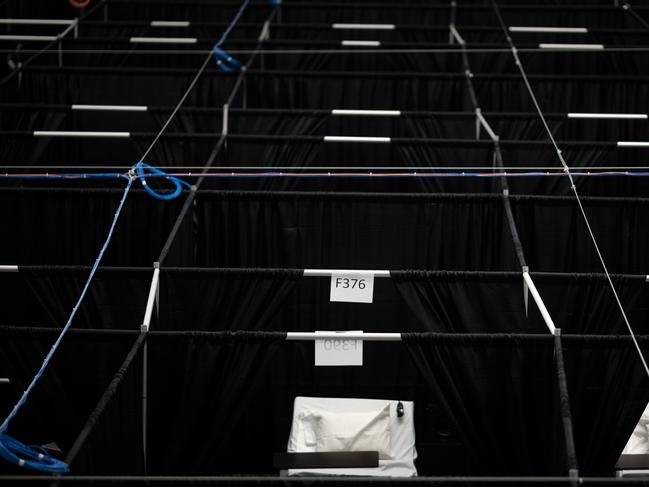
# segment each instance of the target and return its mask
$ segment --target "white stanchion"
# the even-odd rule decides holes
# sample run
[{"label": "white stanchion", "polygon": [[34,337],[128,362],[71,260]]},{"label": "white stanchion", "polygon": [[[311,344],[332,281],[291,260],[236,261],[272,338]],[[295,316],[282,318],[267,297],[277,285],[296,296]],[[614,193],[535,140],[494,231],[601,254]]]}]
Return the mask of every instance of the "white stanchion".
[{"label": "white stanchion", "polygon": [[531,277],[527,271],[523,272],[523,277],[528,286],[530,292],[539,309],[549,331],[554,335],[556,328],[551,317]]},{"label": "white stanchion", "polygon": [[637,147],[635,148],[645,147],[649,147],[649,142],[645,141],[618,141],[617,144],[618,147],[626,147],[630,148]]},{"label": "white stanchion", "polygon": [[649,118],[648,114],[635,114],[613,113],[590,113],[572,112],[567,114],[567,118],[580,119],[647,119]]},{"label": "white stanchion", "polygon": [[140,43],[163,44],[196,44],[199,39],[195,38],[169,37],[131,37],[129,40],[130,43]]},{"label": "white stanchion", "polygon": [[81,111],[111,111],[134,112],[144,112],[148,110],[148,106],[138,106],[116,105],[92,105],[78,104],[74,104],[70,106],[72,110]]},{"label": "white stanchion", "polygon": [[159,281],[160,269],[159,267],[155,267],[153,274],[148,297],[143,322],[141,326],[141,331],[148,332],[150,326],[153,310],[157,296]]},{"label": "white stanchion", "polygon": [[402,341],[400,333],[374,333],[352,332],[317,332],[287,332],[286,341],[310,341],[330,339],[360,340],[367,341]]},{"label": "white stanchion", "polygon": [[349,142],[372,143],[390,143],[392,138],[388,137],[375,137],[353,136],[324,136],[324,142]]},{"label": "white stanchion", "polygon": [[510,26],[508,30],[511,32],[528,33],[564,33],[568,34],[575,33],[584,34],[588,33],[588,29],[583,27],[553,27],[531,26]]},{"label": "white stanchion", "polygon": [[45,25],[54,26],[67,25],[71,25],[75,23],[76,19],[20,19],[0,18],[0,24],[9,25]]},{"label": "white stanchion", "polygon": [[342,40],[341,43],[342,46],[355,47],[380,47],[381,44],[380,41],[370,40]]},{"label": "white stanchion", "polygon": [[119,132],[97,131],[34,131],[33,134],[36,137],[48,137],[93,138],[130,138],[130,132]]},{"label": "white stanchion", "polygon": [[340,109],[332,109],[331,114],[341,116],[401,116],[401,110],[372,110]]},{"label": "white stanchion", "polygon": [[342,274],[365,275],[372,275],[375,277],[390,277],[390,270],[361,270],[339,269],[305,269],[303,275],[305,277],[330,277],[334,274]]},{"label": "white stanchion", "polygon": [[57,41],[57,36],[33,35],[0,35],[0,41],[4,40],[15,41],[40,41],[44,42],[51,41]]},{"label": "white stanchion", "polygon": [[396,25],[392,24],[372,24],[350,23],[335,23],[331,25],[333,29],[344,30],[392,30],[396,29]]},{"label": "white stanchion", "polygon": [[537,46],[541,49],[555,49],[578,50],[602,50],[606,47],[602,44],[579,44],[557,43],[541,43]]},{"label": "white stanchion", "polygon": [[150,26],[153,27],[190,27],[191,25],[192,24],[188,21],[169,21],[155,20],[150,22]]}]

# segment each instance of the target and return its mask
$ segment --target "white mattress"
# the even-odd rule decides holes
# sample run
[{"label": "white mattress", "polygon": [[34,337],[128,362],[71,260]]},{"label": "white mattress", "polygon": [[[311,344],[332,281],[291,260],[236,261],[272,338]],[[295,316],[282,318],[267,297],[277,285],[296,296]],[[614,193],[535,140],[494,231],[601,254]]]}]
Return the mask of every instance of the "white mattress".
[{"label": "white mattress", "polygon": [[312,424],[308,418],[319,411],[326,413],[361,412],[381,411],[385,406],[389,404],[390,426],[390,459],[380,459],[378,468],[338,468],[316,469],[290,469],[287,475],[332,475],[409,477],[418,475],[414,463],[417,456],[415,445],[414,412],[414,403],[410,401],[402,401],[404,409],[404,417],[398,418],[396,411],[398,401],[366,399],[305,397],[296,397],[294,403],[293,420],[287,450],[289,452],[316,452],[316,447],[312,439],[315,435]]},{"label": "white mattress", "polygon": [[629,439],[622,453],[623,454],[649,454],[649,406],[648,404],[639,421]]}]

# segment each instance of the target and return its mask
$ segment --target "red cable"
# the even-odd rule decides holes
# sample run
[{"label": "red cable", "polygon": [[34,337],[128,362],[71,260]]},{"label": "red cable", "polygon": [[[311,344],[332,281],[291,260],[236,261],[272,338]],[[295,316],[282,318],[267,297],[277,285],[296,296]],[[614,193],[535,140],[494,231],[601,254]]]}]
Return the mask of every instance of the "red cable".
[{"label": "red cable", "polygon": [[89,5],[91,1],[92,0],[68,0],[69,4],[73,7],[80,9],[85,7]]}]

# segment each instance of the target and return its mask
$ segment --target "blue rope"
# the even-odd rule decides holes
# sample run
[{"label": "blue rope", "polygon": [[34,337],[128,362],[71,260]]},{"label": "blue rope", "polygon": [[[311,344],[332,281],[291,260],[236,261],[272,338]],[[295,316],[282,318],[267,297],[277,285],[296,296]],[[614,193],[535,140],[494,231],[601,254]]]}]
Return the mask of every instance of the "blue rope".
[{"label": "blue rope", "polygon": [[[139,162],[134,166],[135,172],[141,182],[143,187],[148,194],[157,199],[166,201],[174,199],[180,195],[183,187],[191,189],[191,185],[181,179],[171,176],[167,176],[165,172],[151,166],[143,162]],[[167,194],[160,194],[153,190],[148,184],[146,180],[147,174],[157,177],[161,177],[168,180],[174,184],[174,191]]]},{"label": "blue rope", "polygon": [[228,54],[217,46],[213,47],[214,56],[216,60],[216,64],[218,68],[222,71],[227,72],[232,72],[237,70],[244,69],[240,61],[233,57]]},{"label": "blue rope", "polygon": [[[214,55],[217,67],[224,72],[233,72],[242,69],[242,63],[222,50],[221,47],[224,43],[231,32],[237,24],[251,0],[244,0],[241,5],[237,13],[231,22],[213,48]],[[272,4],[272,0],[268,2]]]},{"label": "blue rope", "polygon": [[[59,178],[64,179],[91,176],[95,178],[127,178],[128,182],[112,220],[108,234],[102,246],[76,303],[72,310],[66,323],[58,337],[46,356],[40,368],[10,413],[0,427],[0,457],[12,463],[33,471],[53,473],[65,473],[69,471],[69,467],[66,463],[51,457],[43,448],[36,446],[27,446],[6,434],[9,425],[23,405],[48,366],[52,357],[58,348],[64,336],[70,327],[75,316],[88,290],[93,278],[110,243],[118,220],[134,181],[139,178],[147,193],[159,200],[170,200],[177,197],[182,191],[183,186],[190,187],[188,183],[178,178],[169,176],[165,173],[142,162],[138,162],[131,170],[128,175],[115,173],[107,173],[91,175],[73,174],[25,176],[27,178]],[[161,177],[172,182],[175,187],[174,192],[167,194],[159,194],[149,187],[146,181],[146,176]]]},{"label": "blue rope", "polygon": [[43,374],[55,352],[58,348],[64,336],[70,327],[75,316],[86,294],[93,277],[112,238],[113,232],[133,182],[130,177],[112,221],[107,237],[96,259],[79,298],[72,310],[66,324],[59,335],[56,341],[46,356],[40,368],[21,397],[0,427],[0,456],[12,463],[35,471],[60,473],[69,471],[68,465],[32,447],[27,446],[12,438],[6,434],[9,424],[14,418]]}]

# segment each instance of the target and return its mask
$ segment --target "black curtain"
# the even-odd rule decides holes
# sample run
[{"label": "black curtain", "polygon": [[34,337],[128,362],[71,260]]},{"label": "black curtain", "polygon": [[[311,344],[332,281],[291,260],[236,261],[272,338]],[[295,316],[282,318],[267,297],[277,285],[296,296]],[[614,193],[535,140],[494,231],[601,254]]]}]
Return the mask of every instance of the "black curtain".
[{"label": "black curtain", "polygon": [[[564,337],[564,354],[574,427],[577,453],[581,475],[610,475],[621,453],[649,400],[649,381],[630,337],[626,336],[618,339],[601,339],[585,337],[577,342]],[[644,357],[648,357],[649,343],[646,336],[638,337]]]},{"label": "black curtain", "polygon": [[516,269],[514,251],[500,198],[494,197],[394,194],[318,193],[204,192],[199,195],[196,207],[196,264],[201,266],[389,269],[394,268],[438,268],[452,266],[461,269]]},{"label": "black curtain", "polygon": [[[53,441],[66,454],[87,418],[136,338],[134,334],[127,333],[99,334],[93,332],[72,330],[65,337],[41,379],[10,426],[8,433],[26,444],[42,445]],[[11,385],[4,385],[0,401],[0,417],[5,418],[33,378],[60,331],[56,329],[0,326],[0,376],[10,379]],[[7,463],[1,461],[0,469],[13,471]],[[119,447],[115,446],[102,446],[101,450]]]},{"label": "black curtain", "polygon": [[[13,231],[4,233],[0,242],[0,260],[7,264],[92,265],[106,237],[111,222],[122,194],[125,183],[120,181],[120,189],[90,189],[68,188],[44,189],[40,188],[0,188],[0,216]],[[129,194],[109,246],[101,265],[150,266],[156,261],[183,203],[182,198],[167,202],[156,200],[135,186]]]},{"label": "black curtain", "polygon": [[402,335],[403,342],[427,385],[440,402],[453,430],[467,448],[467,473],[493,475],[565,474],[561,469],[563,451],[555,442],[558,437],[558,403],[555,389],[552,336],[541,337],[533,341],[504,335],[479,338],[457,335],[450,340],[441,335],[425,335],[407,333]]},{"label": "black curtain", "polygon": [[173,270],[162,269],[160,283],[160,295],[159,322],[153,326],[163,330],[268,330],[275,316],[284,305],[287,297],[293,292],[302,275],[302,270],[272,270],[265,272],[259,272],[254,269],[210,271],[177,269]]},{"label": "black curtain", "polygon": [[[547,328],[530,293],[526,309],[522,275],[518,273],[485,273],[405,271],[391,271],[392,280],[398,292],[425,330],[434,332],[457,333],[547,333]],[[532,273],[532,277],[555,324],[566,333],[589,334],[626,334],[627,329],[607,279],[604,275],[559,275]],[[649,317],[649,309],[646,304],[649,291],[642,276],[614,276],[612,279],[624,308],[636,332],[646,335],[649,331],[646,324]]]},{"label": "black curtain", "polygon": [[[45,267],[21,268],[17,274],[9,274],[4,277],[10,291],[17,285],[25,284],[29,293],[21,286],[16,294],[15,299],[7,304],[5,316],[5,323],[39,326],[63,327],[79,297],[90,272],[90,267],[66,267]],[[99,268],[75,317],[74,328],[81,328],[138,330],[143,317],[150,285],[153,269],[139,269],[141,270]]]},{"label": "black curtain", "polygon": [[256,415],[254,411],[264,410],[265,404],[254,401],[263,371],[275,352],[277,344],[285,339],[284,333],[239,336],[236,332],[209,337],[197,333],[179,336],[158,334],[149,336],[149,436],[148,449],[151,460],[149,473],[155,475],[173,474],[187,475],[241,473],[255,473],[249,467],[265,456],[272,456],[274,438],[266,434],[267,426],[258,420],[267,416],[263,414]]}]

